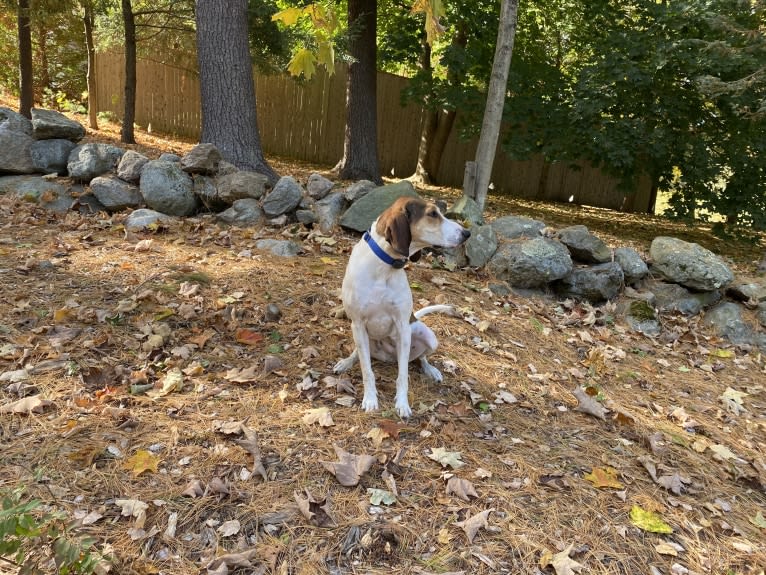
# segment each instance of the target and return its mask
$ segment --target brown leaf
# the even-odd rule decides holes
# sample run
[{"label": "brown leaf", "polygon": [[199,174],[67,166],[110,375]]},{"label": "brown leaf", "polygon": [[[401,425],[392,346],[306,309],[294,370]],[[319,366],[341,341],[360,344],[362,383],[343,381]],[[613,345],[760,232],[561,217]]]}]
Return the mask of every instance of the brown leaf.
[{"label": "brown leaf", "polygon": [[656,479],[657,484],[677,495],[680,495],[682,491],[686,489],[686,484],[692,483],[688,477],[681,476],[677,471],[671,475],[663,475]]},{"label": "brown leaf", "polygon": [[329,427],[335,425],[328,407],[320,407],[322,408],[311,409],[305,412],[303,418],[303,422],[310,425],[317,422],[321,427]]},{"label": "brown leaf", "polygon": [[339,461],[335,462],[320,461],[327,471],[333,474],[342,485],[349,487],[357,485],[362,475],[368,471],[376,459],[370,455],[364,454],[358,456],[345,451],[337,445],[333,445]]},{"label": "brown leaf", "polygon": [[572,574],[580,571],[585,566],[568,557],[574,546],[573,542],[568,548],[554,555],[553,556],[550,561],[550,565],[554,568],[556,575],[572,575]]},{"label": "brown leaf", "polygon": [[605,420],[606,410],[599,402],[588,395],[584,389],[577,387],[572,392],[578,401],[578,405],[575,409],[575,411],[579,411],[593,416],[603,420]]},{"label": "brown leaf", "polygon": [[472,544],[474,538],[480,529],[488,527],[488,516],[495,510],[492,508],[467,518],[463,521],[459,522],[455,522],[455,525],[463,529],[466,534],[469,544]]},{"label": "brown leaf", "polygon": [[301,493],[294,491],[294,498],[301,513],[308,522],[319,527],[331,527],[335,525],[335,521],[331,513],[331,499],[329,493],[324,500],[317,500],[306,488],[305,492],[306,494],[305,498]]},{"label": "brown leaf", "polygon": [[245,436],[245,439],[238,439],[234,441],[248,452],[252,456],[254,461],[253,466],[253,473],[257,473],[262,477],[264,481],[268,481],[268,477],[262,462],[260,449],[258,445],[258,437],[256,432],[245,425],[241,423],[241,429]]},{"label": "brown leaf", "polygon": [[230,568],[254,568],[251,560],[255,558],[257,553],[255,548],[250,549],[237,553],[224,554],[212,560],[206,567],[208,574],[228,574]]},{"label": "brown leaf", "polygon": [[583,476],[585,477],[583,478],[589,481],[597,488],[610,488],[621,489],[625,486],[617,479],[617,471],[611,467],[600,468],[595,466],[590,473]]},{"label": "brown leaf", "polygon": [[234,368],[225,373],[224,378],[229,381],[235,383],[247,383],[255,381],[258,377],[260,373],[258,372],[256,364],[246,369]]},{"label": "brown leaf", "polygon": [[237,342],[242,344],[254,346],[263,343],[264,339],[265,339],[263,334],[250,329],[244,328],[238,328],[235,333],[235,338]]},{"label": "brown leaf", "polygon": [[473,498],[478,498],[479,496],[472,483],[468,480],[453,476],[447,481],[446,490],[447,495],[453,494],[465,501],[469,501]]},{"label": "brown leaf", "polygon": [[14,402],[0,406],[0,413],[10,413],[23,414],[40,413],[53,404],[51,400],[44,399],[43,400],[39,394],[37,395],[28,396]]},{"label": "brown leaf", "polygon": [[181,494],[182,495],[194,498],[200,497],[204,494],[205,490],[202,482],[198,479],[192,479]]}]

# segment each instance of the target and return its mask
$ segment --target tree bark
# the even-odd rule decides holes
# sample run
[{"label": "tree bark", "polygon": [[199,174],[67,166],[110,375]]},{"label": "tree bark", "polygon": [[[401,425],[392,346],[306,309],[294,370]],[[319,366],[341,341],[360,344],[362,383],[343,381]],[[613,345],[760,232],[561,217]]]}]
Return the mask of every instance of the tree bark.
[{"label": "tree bark", "polygon": [[31,119],[31,110],[34,105],[33,57],[32,49],[29,0],[19,0],[17,13],[18,35],[19,63],[19,88],[20,92],[19,109],[19,113]]},{"label": "tree bark", "polygon": [[348,0],[348,21],[352,34],[350,42],[350,53],[354,60],[349,67],[346,98],[346,122],[343,157],[335,167],[341,178],[353,180],[367,179],[382,185],[377,152],[377,120],[376,87],[377,71],[376,56],[377,0]]},{"label": "tree bark", "polygon": [[247,17],[248,0],[231,0],[223,10],[218,0],[196,0],[197,47],[201,94],[202,126],[201,141],[214,144],[225,159],[241,169],[255,171],[267,176],[272,184],[280,178],[264,158],[257,119],[256,100],[253,71],[248,42]]},{"label": "tree bark", "polygon": [[483,211],[486,200],[498,140],[507,88],[507,82],[515,35],[518,7],[518,0],[502,0],[501,13],[496,46],[482,126],[476,154],[477,171],[475,193],[475,199],[479,207]]},{"label": "tree bark", "polygon": [[95,48],[93,36],[94,16],[93,5],[91,1],[85,0],[83,5],[84,10],[83,19],[85,35],[87,55],[87,72],[86,76],[87,86],[87,95],[89,127],[94,130],[98,130],[97,112],[97,89],[95,63]]},{"label": "tree bark", "polygon": [[135,21],[131,3],[131,0],[121,0],[125,39],[125,77],[123,122],[121,132],[121,143],[135,143],[134,129],[136,96],[136,40]]}]

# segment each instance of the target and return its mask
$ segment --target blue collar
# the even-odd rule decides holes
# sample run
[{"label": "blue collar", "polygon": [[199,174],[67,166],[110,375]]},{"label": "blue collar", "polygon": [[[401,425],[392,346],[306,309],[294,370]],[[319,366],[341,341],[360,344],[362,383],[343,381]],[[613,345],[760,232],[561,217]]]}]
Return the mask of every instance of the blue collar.
[{"label": "blue collar", "polygon": [[402,269],[406,264],[409,258],[395,259],[388,254],[377,244],[368,231],[363,234],[363,238],[372,250],[378,257],[381,260],[395,269]]}]

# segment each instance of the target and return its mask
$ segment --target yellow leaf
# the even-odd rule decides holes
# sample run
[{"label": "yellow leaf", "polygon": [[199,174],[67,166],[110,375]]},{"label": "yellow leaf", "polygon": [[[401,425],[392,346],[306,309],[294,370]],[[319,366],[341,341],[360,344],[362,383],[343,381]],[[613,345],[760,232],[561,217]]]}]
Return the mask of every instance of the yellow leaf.
[{"label": "yellow leaf", "polygon": [[326,265],[337,265],[338,261],[336,259],[329,257],[324,256],[320,258],[321,262],[325,264]]},{"label": "yellow leaf", "polygon": [[435,39],[444,32],[444,28],[440,23],[440,18],[445,15],[445,10],[441,0],[414,0],[411,11],[413,13],[423,13],[425,17],[425,27],[427,35],[427,42],[432,45]]},{"label": "yellow leaf", "polygon": [[53,319],[54,323],[62,323],[67,321],[71,318],[73,314],[73,310],[69,308],[65,307],[55,311],[53,315]]},{"label": "yellow leaf", "polygon": [[146,471],[151,471],[156,473],[158,470],[159,458],[154,455],[150,452],[146,450],[139,450],[134,455],[127,459],[123,465],[123,468],[132,471],[135,476],[138,476]]},{"label": "yellow leaf", "polygon": [[333,44],[329,41],[323,41],[319,43],[317,54],[317,62],[325,67],[331,76],[334,72],[334,49]]},{"label": "yellow leaf", "polygon": [[630,513],[631,523],[642,530],[654,533],[664,533],[666,534],[673,533],[673,529],[657,514],[653,512],[645,510],[635,504]]},{"label": "yellow leaf", "polygon": [[280,21],[287,26],[294,26],[304,13],[304,9],[297,7],[292,7],[282,10],[272,15],[272,21]]},{"label": "yellow leaf", "polygon": [[602,468],[597,467],[592,469],[591,473],[584,476],[585,479],[593,483],[596,488],[612,488],[621,489],[625,486],[617,479],[617,473],[615,469],[610,467]]},{"label": "yellow leaf", "polygon": [[292,76],[299,76],[302,74],[308,79],[312,78],[315,72],[315,66],[316,58],[310,50],[306,49],[300,49],[295,55],[288,64],[288,70]]}]

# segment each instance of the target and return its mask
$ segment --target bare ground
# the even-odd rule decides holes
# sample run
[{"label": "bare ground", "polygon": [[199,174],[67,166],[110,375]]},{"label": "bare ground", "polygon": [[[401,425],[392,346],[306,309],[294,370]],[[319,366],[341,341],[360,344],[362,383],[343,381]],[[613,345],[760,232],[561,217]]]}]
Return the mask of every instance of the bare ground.
[{"label": "bare ground", "polygon": [[[763,574],[766,558],[763,517],[766,513],[766,361],[758,351],[738,349],[704,331],[693,318],[663,317],[667,337],[653,340],[632,332],[614,318],[613,309],[493,294],[487,288],[494,280],[481,271],[446,271],[433,255],[408,270],[417,306],[438,301],[456,305],[461,317],[430,316],[426,319],[441,341],[434,362],[445,374],[445,384],[435,386],[413,368],[410,399],[416,415],[402,423],[393,412],[395,368],[376,363],[382,411],[371,415],[358,409],[361,379],[357,368],[346,379],[332,379],[332,365],[350,346],[349,322],[335,314],[347,253],[357,239],[339,231],[329,238],[300,229],[229,230],[205,215],[141,235],[126,234],[120,216],[57,214],[0,196],[0,374],[27,368],[28,379],[0,385],[0,410],[25,396],[50,401],[19,413],[0,413],[0,493],[24,484],[29,494],[64,512],[111,557],[113,574],[200,573],[217,557],[234,553],[251,564],[240,573],[570,573],[580,570],[594,574],[689,573]],[[614,245],[632,245],[645,252],[653,236],[664,234],[693,239],[730,258],[740,273],[754,273],[757,249],[715,241],[704,229],[689,230],[658,218],[497,199],[490,204],[489,213],[524,213],[555,227],[582,222]],[[336,461],[334,446],[375,459],[356,486],[344,487],[321,463]],[[258,237],[292,238],[301,243],[305,253],[288,261],[254,249]],[[191,144],[139,133],[139,149],[154,157],[163,151],[185,151]],[[636,509],[654,512],[673,532],[660,534],[638,526]],[[302,178],[318,167],[275,161],[278,170]],[[143,515],[130,516],[118,500],[138,500],[148,505]],[[395,493],[395,502],[372,504],[370,488]],[[116,137],[116,127],[107,125],[89,136],[103,142]],[[591,399],[608,410],[600,418],[579,410]],[[276,304],[283,315],[276,321],[265,318],[267,305]],[[453,199],[456,191],[430,188],[425,193]],[[239,443],[248,431],[258,436],[244,447]],[[260,460],[266,480],[254,467],[254,453]],[[14,572],[9,563],[0,560],[0,572]],[[445,467],[431,457],[443,453]],[[572,394],[584,388],[585,400]]]}]

